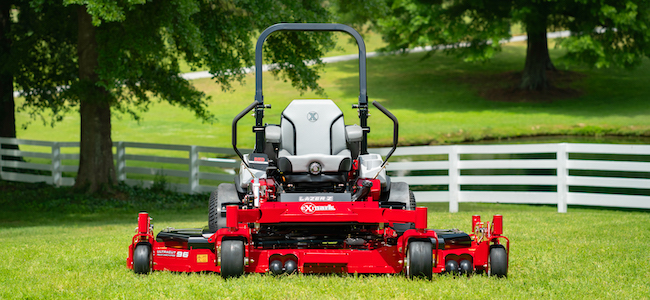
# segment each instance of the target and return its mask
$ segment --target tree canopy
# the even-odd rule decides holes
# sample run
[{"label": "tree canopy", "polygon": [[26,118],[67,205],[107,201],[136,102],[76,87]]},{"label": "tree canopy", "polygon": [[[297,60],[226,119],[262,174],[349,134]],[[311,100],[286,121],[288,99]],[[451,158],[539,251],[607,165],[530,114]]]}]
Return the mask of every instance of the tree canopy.
[{"label": "tree canopy", "polygon": [[[80,164],[76,182],[78,188],[93,192],[116,182],[113,162],[110,123],[111,109],[130,114],[137,118],[139,111],[146,110],[154,98],[192,110],[201,119],[208,120],[212,117],[207,106],[208,97],[180,76],[180,61],[184,59],[191,67],[206,68],[214,75],[213,79],[225,89],[230,89],[232,81],[243,80],[244,68],[253,65],[255,36],[264,28],[278,22],[325,22],[331,17],[320,1],[290,1],[237,0],[229,1],[171,0],[154,1],[134,0],[66,0],[62,2],[45,0],[14,1],[17,19],[11,31],[12,46],[20,51],[12,51],[14,82],[22,90],[25,101],[21,108],[39,117],[52,111],[55,121],[71,110],[79,110],[81,117],[81,137]],[[265,46],[267,57],[280,63],[274,73],[289,80],[300,90],[313,89],[319,91],[317,70],[304,64],[303,60],[319,58],[333,43],[329,35],[289,32],[273,35]]]},{"label": "tree canopy", "polygon": [[[528,44],[526,62],[519,88],[542,91],[550,87],[545,71],[555,69],[548,54],[547,31],[570,30],[572,35],[560,41],[559,46],[566,50],[566,58],[575,62],[585,63],[595,67],[621,66],[630,67],[638,65],[650,52],[650,1],[644,0],[619,1],[615,0],[528,0],[495,1],[476,0],[373,0],[372,5],[365,1],[339,2],[337,7],[345,21],[359,23],[370,22],[373,29],[380,33],[388,44],[387,50],[396,51],[420,46],[451,45],[441,51],[462,57],[469,61],[485,61],[502,49],[499,41],[510,38],[512,25],[521,25],[528,36]],[[366,10],[361,7],[373,5],[373,10]]]}]

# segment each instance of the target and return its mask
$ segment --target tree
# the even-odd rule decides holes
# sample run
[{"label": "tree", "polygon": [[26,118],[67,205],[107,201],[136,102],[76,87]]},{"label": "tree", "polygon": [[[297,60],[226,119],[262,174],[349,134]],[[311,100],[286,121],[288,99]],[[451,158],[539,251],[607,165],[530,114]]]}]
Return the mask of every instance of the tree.
[{"label": "tree", "polygon": [[[112,151],[111,128],[111,109],[138,117],[138,112],[147,109],[153,99],[160,99],[191,110],[201,119],[210,121],[211,115],[207,108],[207,97],[180,76],[179,60],[183,59],[196,68],[208,68],[215,80],[225,89],[229,89],[232,81],[243,80],[244,68],[254,64],[253,42],[256,33],[275,22],[322,22],[329,18],[328,12],[319,1],[297,1],[285,0],[272,2],[260,0],[210,1],[192,0],[161,1],[129,0],[114,1],[96,0],[67,0],[64,5],[45,0],[32,0],[28,5],[20,7],[19,19],[24,16],[24,23],[34,22],[49,27],[38,30],[61,32],[60,38],[37,41],[48,57],[58,61],[53,65],[36,67],[32,62],[28,74],[16,79],[16,84],[25,90],[26,100],[23,109],[28,109],[35,115],[43,116],[45,111],[52,112],[56,121],[70,110],[77,107],[81,117],[80,139],[80,163],[75,185],[77,189],[93,192],[108,188],[116,181]],[[292,81],[299,90],[320,89],[315,82],[318,77],[316,69],[305,66],[303,60],[321,57],[325,47],[333,46],[329,35],[285,33],[270,37],[267,47],[267,56],[281,63],[275,73]],[[35,72],[60,84],[53,92],[52,85],[43,86],[33,80]],[[58,11],[58,18],[52,21],[41,14],[49,14],[44,6]],[[25,26],[16,31],[17,36],[31,36],[25,32],[36,30]]]},{"label": "tree", "polygon": [[369,21],[389,45],[386,50],[397,51],[413,47],[437,45],[453,45],[441,51],[458,55],[469,61],[483,61],[492,57],[501,47],[499,40],[511,38],[510,30],[514,24],[521,24],[528,35],[526,60],[519,87],[525,90],[546,90],[551,86],[545,72],[555,69],[548,52],[547,31],[567,29],[573,33],[559,45],[566,50],[568,59],[598,67],[619,66],[632,67],[638,65],[643,57],[649,55],[650,29],[650,1],[644,0],[619,1],[613,0],[523,0],[500,1],[466,0],[374,0],[374,4],[363,3],[375,7],[371,13],[358,9],[359,3],[349,1],[337,3],[338,10],[345,19],[359,23]]},{"label": "tree", "polygon": [[[11,45],[10,32],[12,23],[11,14],[12,3],[9,1],[4,1],[0,3],[0,137],[16,138],[15,117],[15,107],[13,97],[13,77],[12,70],[7,67],[9,65],[11,53]],[[0,149],[18,149],[17,145],[4,144],[0,144]],[[17,159],[16,157],[2,155],[0,159],[4,160]]]},{"label": "tree", "polygon": [[[0,2],[0,72],[0,137],[16,137],[15,104],[13,96],[14,84],[25,91],[26,104],[31,103],[34,109],[33,113],[38,111],[38,107],[46,105],[56,112],[63,106],[58,105],[65,95],[57,92],[59,86],[68,85],[74,76],[65,72],[73,69],[58,57],[70,50],[70,45],[66,41],[75,31],[76,26],[71,26],[63,16],[67,13],[62,5],[54,6],[49,2],[42,1],[31,3],[27,0],[13,0]],[[1,148],[8,149],[18,149],[17,145],[4,144]],[[3,156],[2,159],[13,160],[19,160],[21,157]],[[40,95],[40,103],[34,99],[36,95]],[[50,26],[57,23],[56,27]]]}]

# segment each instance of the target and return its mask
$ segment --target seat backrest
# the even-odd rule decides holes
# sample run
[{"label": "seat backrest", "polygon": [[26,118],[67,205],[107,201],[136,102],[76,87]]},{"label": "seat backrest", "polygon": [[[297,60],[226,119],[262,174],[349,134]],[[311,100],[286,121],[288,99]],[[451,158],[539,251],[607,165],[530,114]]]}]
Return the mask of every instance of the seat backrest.
[{"label": "seat backrest", "polygon": [[293,100],[285,109],[282,114],[281,124],[282,136],[280,149],[284,149],[292,155],[319,154],[334,155],[347,148],[346,143],[345,126],[342,112],[334,102],[330,100]]}]

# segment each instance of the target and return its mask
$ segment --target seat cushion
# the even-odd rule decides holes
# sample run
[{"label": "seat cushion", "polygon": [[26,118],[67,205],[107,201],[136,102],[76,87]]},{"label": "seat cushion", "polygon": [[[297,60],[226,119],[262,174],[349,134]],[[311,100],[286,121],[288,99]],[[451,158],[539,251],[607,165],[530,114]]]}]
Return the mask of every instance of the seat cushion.
[{"label": "seat cushion", "polygon": [[[347,133],[342,112],[332,100],[293,100],[282,113],[281,128],[281,142],[277,165],[279,170],[284,173],[309,173],[310,166],[315,162],[321,165],[320,173],[337,173],[348,172],[351,168],[351,152],[347,148],[346,137]],[[353,129],[350,134],[355,134]]]},{"label": "seat cushion", "polygon": [[280,150],[278,162],[278,167],[281,172],[288,173],[305,173],[309,172],[309,167],[311,163],[316,162],[320,164],[322,168],[322,173],[347,172],[351,169],[351,155],[350,151],[346,149],[334,155],[315,154],[297,155],[291,155],[285,150]]},{"label": "seat cushion", "polygon": [[328,155],[334,155],[347,148],[346,143],[346,132],[343,118],[343,114],[336,104],[330,100],[293,100],[285,109],[282,113],[281,128],[281,145],[280,149],[284,149],[291,155],[321,154]]}]

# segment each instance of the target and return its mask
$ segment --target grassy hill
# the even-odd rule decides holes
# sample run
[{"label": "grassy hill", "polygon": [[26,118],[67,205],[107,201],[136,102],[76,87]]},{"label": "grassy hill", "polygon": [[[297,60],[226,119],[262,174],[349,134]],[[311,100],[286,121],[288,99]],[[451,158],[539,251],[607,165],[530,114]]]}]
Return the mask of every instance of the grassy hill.
[{"label": "grassy hill", "polygon": [[[368,58],[368,92],[370,99],[379,101],[400,119],[400,144],[405,145],[440,144],[530,136],[563,135],[597,136],[614,135],[650,137],[650,106],[647,101],[650,90],[650,61],[635,70],[570,68],[580,74],[562,71],[561,75],[572,79],[571,84],[559,85],[569,91],[568,98],[554,101],[534,100],[513,96],[507,101],[488,100],[512,73],[506,73],[523,69],[525,46],[522,42],[507,45],[489,64],[470,64],[453,57],[438,54],[423,60],[424,54],[415,54]],[[142,114],[143,120],[139,124],[125,115],[113,114],[113,140],[202,145],[228,147],[230,143],[230,128],[233,117],[254,100],[254,76],[250,74],[243,85],[235,85],[235,92],[224,92],[210,79],[194,80],[195,86],[213,98],[209,109],[218,118],[214,124],[204,124],[187,111],[161,102],[153,105],[149,111]],[[346,115],[346,124],[358,122],[356,111],[350,108],[358,96],[357,60],[328,64],[319,82],[324,88],[328,97],[337,103]],[[278,123],[281,111],[292,99],[322,98],[311,93],[301,95],[286,83],[266,73],[264,90],[265,102],[274,105],[266,114],[268,123]],[[18,138],[63,141],[76,141],[79,137],[79,115],[71,114],[53,128],[34,122],[25,130],[19,130]],[[369,124],[373,128],[369,138],[372,146],[390,144],[392,131],[391,122],[373,107]],[[249,133],[254,118],[245,118],[241,121],[240,138],[242,147],[253,147],[253,135]],[[19,126],[30,119],[23,111],[17,117]],[[556,58],[562,53],[552,49],[552,56]],[[345,48],[338,54],[354,50]],[[373,41],[374,49],[381,44]]]}]

